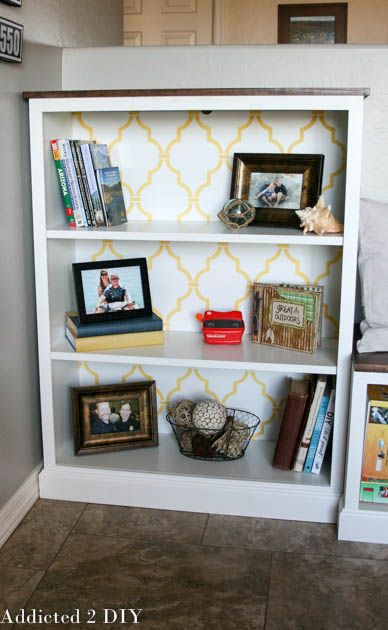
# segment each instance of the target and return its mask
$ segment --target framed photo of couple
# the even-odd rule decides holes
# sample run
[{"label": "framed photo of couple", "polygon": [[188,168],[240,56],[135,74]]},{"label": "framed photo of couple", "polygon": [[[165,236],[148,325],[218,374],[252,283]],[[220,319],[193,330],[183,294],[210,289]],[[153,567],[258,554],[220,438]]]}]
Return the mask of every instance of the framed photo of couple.
[{"label": "framed photo of couple", "polygon": [[134,259],[127,259],[92,262],[74,263],[72,266],[79,318],[81,323],[100,322],[131,318],[152,316],[152,307],[148,275],[147,262],[145,258],[138,258]]},{"label": "framed photo of couple", "polygon": [[253,224],[268,226],[296,228],[300,226],[300,220],[294,211],[310,206],[314,206],[321,192],[324,160],[324,155],[308,154],[272,154],[236,153],[234,156],[230,197],[246,200],[255,208],[256,212]]}]

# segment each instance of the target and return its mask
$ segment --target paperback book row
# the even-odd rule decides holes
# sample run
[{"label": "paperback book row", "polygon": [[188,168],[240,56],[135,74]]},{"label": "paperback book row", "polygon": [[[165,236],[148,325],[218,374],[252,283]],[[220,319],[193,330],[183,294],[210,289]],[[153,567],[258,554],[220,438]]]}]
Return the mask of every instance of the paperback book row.
[{"label": "paperback book row", "polygon": [[125,206],[118,167],[111,165],[107,145],[79,140],[59,139],[52,139],[50,143],[68,222],[71,228],[84,227],[116,226],[127,222]]},{"label": "paperback book row", "polygon": [[368,403],[364,443],[363,460],[362,465],[360,489],[360,501],[372,503],[384,503],[388,504],[388,387],[379,385],[369,385],[367,389]]},{"label": "paperback book row", "polygon": [[320,375],[316,378],[312,376],[305,380],[291,380],[278,438],[274,453],[272,465],[278,469],[316,474],[320,473],[331,435],[334,420],[335,400],[335,388],[331,377]]}]

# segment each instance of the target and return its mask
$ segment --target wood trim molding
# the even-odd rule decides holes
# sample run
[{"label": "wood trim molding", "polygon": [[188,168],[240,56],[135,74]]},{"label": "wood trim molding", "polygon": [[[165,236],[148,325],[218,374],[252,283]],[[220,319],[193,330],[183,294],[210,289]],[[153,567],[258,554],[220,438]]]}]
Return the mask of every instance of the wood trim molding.
[{"label": "wood trim molding", "polygon": [[39,497],[39,487],[38,476],[43,466],[41,462],[31,473],[7,502],[0,510],[0,548],[11,535],[21,521]]},{"label": "wood trim molding", "polygon": [[215,88],[213,89],[155,89],[149,90],[145,89],[123,90],[119,89],[113,90],[88,90],[66,91],[40,91],[22,92],[23,99],[70,98],[119,97],[147,97],[170,96],[311,96],[362,96],[365,98],[370,95],[370,88],[307,88],[305,89],[297,88]]}]

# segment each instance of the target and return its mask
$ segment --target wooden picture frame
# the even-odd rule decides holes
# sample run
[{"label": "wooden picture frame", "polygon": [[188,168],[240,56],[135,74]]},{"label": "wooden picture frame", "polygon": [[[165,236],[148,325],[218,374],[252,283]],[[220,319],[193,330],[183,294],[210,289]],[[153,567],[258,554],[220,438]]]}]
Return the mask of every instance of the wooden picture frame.
[{"label": "wooden picture frame", "polygon": [[129,259],[76,263],[72,265],[77,304],[80,323],[99,322],[105,322],[123,319],[152,316],[152,307],[146,258]]},{"label": "wooden picture frame", "polygon": [[75,454],[80,455],[154,446],[158,446],[158,433],[156,391],[155,381],[97,386],[71,387],[73,433]]},{"label": "wooden picture frame", "polygon": [[324,156],[317,154],[271,154],[238,153],[234,154],[230,197],[247,200],[256,210],[256,215],[252,225],[299,228],[300,221],[295,211],[310,206],[314,206],[321,192],[324,161]]},{"label": "wooden picture frame", "polygon": [[[286,4],[278,5],[278,44],[347,44],[347,25],[348,3],[312,3],[310,4]],[[332,24],[332,28],[328,29],[329,23],[325,19],[326,17]],[[326,23],[326,31],[323,23],[320,28],[320,22]],[[294,23],[294,29],[299,28],[299,32],[293,30],[293,21]]]}]

